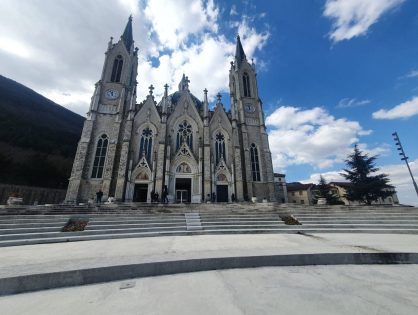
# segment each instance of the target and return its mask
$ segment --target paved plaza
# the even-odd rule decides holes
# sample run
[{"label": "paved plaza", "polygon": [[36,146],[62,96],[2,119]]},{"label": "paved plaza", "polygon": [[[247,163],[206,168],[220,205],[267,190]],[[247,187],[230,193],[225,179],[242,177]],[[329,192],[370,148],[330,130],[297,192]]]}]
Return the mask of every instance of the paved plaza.
[{"label": "paved plaza", "polygon": [[218,235],[175,236],[159,237],[104,240],[5,247],[0,248],[0,278],[4,278],[37,274],[57,272],[114,266],[168,261],[230,257],[286,255],[312,254],[353,253],[418,253],[418,235],[382,234],[325,234],[308,235],[294,234],[250,234]]},{"label": "paved plaza", "polygon": [[11,315],[33,315],[58,314],[62,315],[85,314],[91,315],[96,314],[107,315],[122,314],[126,315],[141,314],[229,314],[319,314],[323,315],[348,314],[384,314],[409,315],[418,313],[418,265],[346,265],[340,266],[273,267],[267,268],[223,270],[145,278],[68,288],[43,291],[0,297],[0,313]]},{"label": "paved plaza", "polygon": [[[354,234],[325,233],[321,234],[252,234],[180,236],[103,240],[5,247],[0,248],[0,286],[5,284],[7,279],[19,279],[18,283],[31,282],[30,277],[36,276],[36,282],[44,283],[44,277],[48,276],[51,283],[64,281],[54,289],[17,294],[8,294],[0,297],[0,314],[206,314],[416,314],[418,310],[418,235],[382,234]],[[239,261],[243,257],[254,258],[254,268],[213,268],[209,263],[207,271],[179,273],[175,265],[171,265],[172,270],[159,271],[156,266],[152,277],[129,277],[129,268],[143,264],[155,265],[166,262],[194,262],[190,270],[204,266],[209,259],[229,259]],[[106,271],[108,267],[128,275],[118,281],[96,281],[89,285],[73,285],[66,288],[64,272],[85,271],[79,280],[81,284],[96,274],[108,279]],[[405,254],[406,260],[399,263],[379,261],[379,265],[354,259],[341,263],[341,258],[361,254],[365,256],[392,253]],[[261,267],[270,257],[288,257],[281,266]],[[299,261],[301,255],[316,258],[326,256],[326,262],[317,264],[306,259]]]}]

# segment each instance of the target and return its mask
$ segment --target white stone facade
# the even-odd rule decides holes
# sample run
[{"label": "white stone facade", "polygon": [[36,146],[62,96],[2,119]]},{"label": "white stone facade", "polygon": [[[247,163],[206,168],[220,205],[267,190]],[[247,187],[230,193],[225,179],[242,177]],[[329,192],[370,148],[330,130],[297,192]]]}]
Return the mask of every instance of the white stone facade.
[{"label": "white stone facade", "polygon": [[84,202],[95,197],[96,192],[102,189],[104,201],[110,196],[119,201],[151,202],[151,192],[158,193],[160,199],[166,194],[169,202],[187,202],[198,203],[210,200],[225,202],[250,200],[253,196],[260,200],[275,200],[272,163],[262,106],[258,93],[255,66],[247,61],[238,36],[236,54],[229,71],[231,110],[226,112],[219,96],[215,109],[211,112],[208,108],[207,91],[203,91],[202,101],[189,92],[189,79],[183,75],[177,92],[168,96],[166,85],[164,97],[157,102],[153,95],[151,85],[149,94],[142,103],[136,104],[136,85],[138,54],[132,39],[132,23],[130,19],[121,38],[117,43],[109,42],[101,78],[96,87],[78,146],[66,196],[66,203]]}]

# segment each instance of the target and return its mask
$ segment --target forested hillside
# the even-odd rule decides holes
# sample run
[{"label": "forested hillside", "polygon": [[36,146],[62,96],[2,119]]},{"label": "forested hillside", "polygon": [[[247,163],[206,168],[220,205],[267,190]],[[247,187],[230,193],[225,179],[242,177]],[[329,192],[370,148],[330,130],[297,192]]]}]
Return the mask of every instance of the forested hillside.
[{"label": "forested hillside", "polygon": [[57,104],[28,88],[10,79],[0,76],[0,182],[4,183],[59,188],[65,188],[67,185],[77,145],[82,129],[84,118]]}]

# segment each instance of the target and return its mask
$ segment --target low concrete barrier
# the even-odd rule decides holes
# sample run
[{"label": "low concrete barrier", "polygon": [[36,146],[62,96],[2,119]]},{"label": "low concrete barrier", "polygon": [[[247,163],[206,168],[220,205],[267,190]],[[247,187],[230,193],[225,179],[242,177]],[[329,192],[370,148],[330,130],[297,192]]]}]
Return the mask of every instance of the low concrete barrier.
[{"label": "low concrete barrier", "polygon": [[149,277],[174,274],[227,269],[284,266],[338,265],[357,264],[418,264],[418,253],[386,253],[334,253],[255,256],[208,258],[183,260],[165,261],[136,264],[111,266],[77,270],[28,275],[0,279],[0,296],[41,290],[83,285],[145,277]]}]

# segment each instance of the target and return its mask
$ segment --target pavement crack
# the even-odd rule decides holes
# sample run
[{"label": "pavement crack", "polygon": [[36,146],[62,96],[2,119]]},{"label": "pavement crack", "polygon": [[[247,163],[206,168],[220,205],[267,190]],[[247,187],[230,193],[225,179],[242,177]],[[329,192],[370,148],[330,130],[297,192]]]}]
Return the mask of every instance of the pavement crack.
[{"label": "pavement crack", "polygon": [[362,249],[375,252],[384,252],[384,250],[377,249],[369,246],[357,245],[353,246],[350,246],[350,247]]}]

